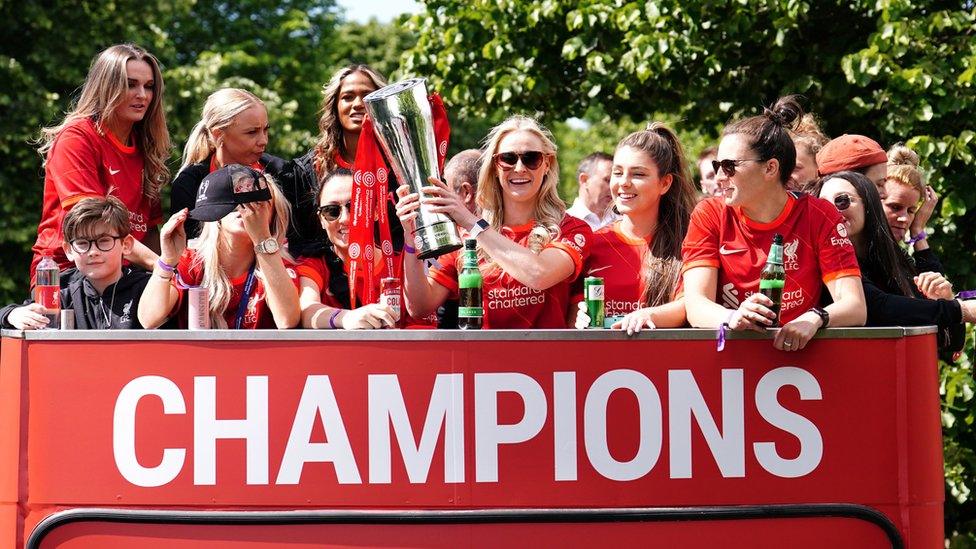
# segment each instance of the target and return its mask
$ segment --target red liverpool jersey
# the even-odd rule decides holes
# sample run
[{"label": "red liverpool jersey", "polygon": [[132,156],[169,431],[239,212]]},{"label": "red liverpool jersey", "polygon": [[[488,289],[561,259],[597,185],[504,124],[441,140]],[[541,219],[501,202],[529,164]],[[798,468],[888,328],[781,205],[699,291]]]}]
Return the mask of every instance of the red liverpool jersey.
[{"label": "red liverpool jersey", "polygon": [[[271,310],[268,306],[265,284],[263,278],[259,273],[255,273],[255,280],[242,316],[241,329],[277,329]],[[177,269],[180,278],[186,285],[195,286],[202,284],[204,272],[202,263],[197,263],[198,251],[193,249],[187,249],[180,258]],[[232,294],[223,315],[229,329],[234,329],[238,312],[248,276],[248,272],[231,280]],[[181,328],[185,328],[187,324],[188,306],[184,296],[184,291],[180,289],[180,297],[176,307],[178,311],[178,323]],[[284,264],[287,274],[298,289],[299,279],[294,266],[287,259]]]},{"label": "red liverpool jersey", "polygon": [[[345,308],[329,290],[329,282],[331,275],[326,262],[321,258],[301,258],[300,262],[296,268],[299,276],[307,278],[319,288],[321,303],[334,308]],[[437,328],[437,317],[435,313],[421,319],[415,319],[407,313],[404,305],[403,290],[404,286],[401,279],[400,292],[400,297],[402,321],[398,323],[401,327],[415,329]],[[376,295],[380,294],[379,283],[381,279],[392,275],[388,274],[386,265],[381,252],[374,253],[376,278],[375,291]],[[401,272],[403,255],[394,255],[394,261]],[[361,306],[365,304],[359,295],[356,302]],[[358,283],[356,287],[362,287]],[[360,271],[361,276],[365,275]],[[344,263],[344,268],[348,265]]]},{"label": "red liverpool jersey", "polygon": [[683,244],[683,272],[695,267],[713,267],[718,269],[717,303],[734,310],[748,296],[759,291],[759,279],[775,233],[783,234],[786,278],[781,307],[781,322],[785,324],[819,303],[824,282],[847,276],[861,276],[854,249],[841,216],[834,206],[827,201],[804,194],[790,193],[781,215],[769,223],[759,223],[748,218],[737,208],[726,206],[721,198],[709,198],[699,203],[692,215],[689,229]]},{"label": "red liverpool jersey", "polygon": [[62,249],[62,225],[65,214],[80,200],[91,197],[117,196],[129,210],[131,233],[136,240],[142,241],[149,230],[157,226],[162,220],[161,206],[158,201],[150,203],[143,195],[142,181],[144,161],[138,148],[124,146],[108,131],[100,133],[90,118],[73,121],[58,134],[47,156],[42,212],[37,239],[33,247],[34,256],[30,270],[32,281],[36,265],[44,254],[51,254],[62,269],[71,266]]},{"label": "red liverpool jersey", "polygon": [[[482,294],[484,313],[484,329],[565,328],[569,303],[570,284],[579,276],[584,262],[588,256],[593,234],[588,225],[582,220],[566,215],[561,222],[559,237],[550,242],[547,246],[563,250],[574,263],[574,271],[570,277],[543,291],[531,289],[495,266],[482,268],[484,282]],[[458,264],[460,252],[456,251],[440,257],[429,273],[430,278],[450,290],[452,295],[456,297],[458,292]],[[534,222],[523,225],[502,228],[502,234],[521,245],[526,247],[530,231],[535,226]]]},{"label": "red liverpool jersey", "polygon": [[640,300],[643,289],[641,268],[644,257],[649,250],[650,240],[632,238],[621,231],[619,220],[595,233],[589,256],[584,266],[582,274],[573,285],[573,305],[583,300],[583,277],[594,276],[604,278],[605,313],[606,317],[623,316],[640,308]]}]

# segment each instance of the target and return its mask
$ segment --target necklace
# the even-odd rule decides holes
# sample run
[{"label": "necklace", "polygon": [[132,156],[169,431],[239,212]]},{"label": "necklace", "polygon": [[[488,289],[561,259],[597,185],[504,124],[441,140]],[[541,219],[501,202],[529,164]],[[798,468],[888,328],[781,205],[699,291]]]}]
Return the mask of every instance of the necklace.
[{"label": "necklace", "polygon": [[100,294],[99,299],[99,308],[103,315],[105,319],[106,323],[106,329],[111,329],[111,318],[109,313],[113,311],[118,283],[113,285],[113,290],[109,308],[107,312],[104,307],[104,299]]}]

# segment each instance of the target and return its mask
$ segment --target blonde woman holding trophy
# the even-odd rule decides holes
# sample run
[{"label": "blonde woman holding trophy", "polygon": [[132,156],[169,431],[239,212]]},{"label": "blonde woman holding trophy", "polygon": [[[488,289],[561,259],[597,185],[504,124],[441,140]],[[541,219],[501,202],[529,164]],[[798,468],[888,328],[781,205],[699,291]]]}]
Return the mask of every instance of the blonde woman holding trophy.
[{"label": "blonde woman holding trophy", "polygon": [[[460,228],[464,237],[477,239],[479,265],[484,281],[483,293],[484,327],[497,329],[564,328],[569,300],[570,283],[579,276],[593,234],[586,223],[566,214],[564,203],[557,194],[559,168],[552,134],[530,117],[513,116],[492,129],[488,136],[478,181],[477,202],[482,210],[480,218],[466,208],[460,196],[441,181],[432,178],[422,197],[405,185],[398,188],[397,214],[408,234],[412,231],[422,205],[431,212],[448,215]],[[407,310],[414,317],[426,316],[458,292],[459,251],[441,255],[430,269],[408,249],[403,264],[404,291]]]}]

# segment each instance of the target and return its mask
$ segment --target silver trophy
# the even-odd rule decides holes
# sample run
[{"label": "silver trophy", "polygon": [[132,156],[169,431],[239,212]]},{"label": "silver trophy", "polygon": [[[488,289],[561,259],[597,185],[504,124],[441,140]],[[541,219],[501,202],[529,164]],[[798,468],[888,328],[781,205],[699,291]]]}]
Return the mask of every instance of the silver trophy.
[{"label": "silver trophy", "polygon": [[[438,151],[434,133],[432,113],[424,78],[413,78],[389,85],[373,92],[365,97],[366,108],[373,122],[375,134],[398,181],[409,186],[412,193],[419,193],[421,187],[430,185],[428,177],[441,178],[438,160]],[[462,247],[454,222],[444,214],[430,212],[426,206],[420,205],[414,237],[417,254],[420,259],[434,258]]]}]

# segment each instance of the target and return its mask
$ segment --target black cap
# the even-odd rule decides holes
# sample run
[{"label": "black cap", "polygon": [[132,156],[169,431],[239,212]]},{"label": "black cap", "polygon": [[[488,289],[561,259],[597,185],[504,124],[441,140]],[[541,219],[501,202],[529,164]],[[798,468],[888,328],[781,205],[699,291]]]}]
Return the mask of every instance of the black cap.
[{"label": "black cap", "polygon": [[206,176],[199,185],[195,207],[188,213],[191,218],[200,221],[216,221],[233,212],[238,205],[271,200],[272,196],[269,187],[260,188],[261,173],[249,167],[238,164],[231,164],[215,171]]}]

